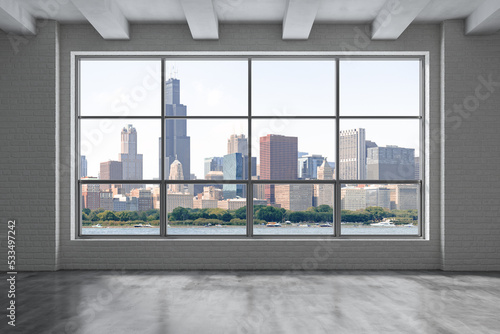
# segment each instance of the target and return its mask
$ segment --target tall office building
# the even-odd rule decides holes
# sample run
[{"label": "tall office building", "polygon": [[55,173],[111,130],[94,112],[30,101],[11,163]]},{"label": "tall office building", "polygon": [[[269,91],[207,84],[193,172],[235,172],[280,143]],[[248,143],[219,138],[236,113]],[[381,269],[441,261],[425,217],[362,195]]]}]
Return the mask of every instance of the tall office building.
[{"label": "tall office building", "polygon": [[415,164],[415,174],[414,176],[415,180],[419,180],[421,178],[420,173],[420,157],[416,157],[414,158]]},{"label": "tall office building", "polygon": [[322,165],[323,161],[324,161],[324,157],[320,155],[304,155],[298,158],[298,179],[317,179],[317,168]]},{"label": "tall office building", "polygon": [[[293,180],[297,179],[298,137],[289,137],[281,135],[268,134],[267,136],[260,137],[260,179],[269,180]],[[274,185],[265,185],[265,195],[269,205],[275,203]]]},{"label": "tall office building", "polygon": [[86,177],[87,175],[87,160],[85,155],[82,155],[80,159],[80,178]]},{"label": "tall office building", "polygon": [[242,134],[240,135],[232,134],[228,140],[227,149],[227,153],[229,154],[236,153],[240,153],[244,155],[248,155],[248,143],[247,138]]},{"label": "tall office building", "polygon": [[365,129],[361,128],[353,129],[340,131],[340,153],[339,151],[340,159],[340,178],[349,180],[366,179],[366,150]]},{"label": "tall office building", "polygon": [[[249,178],[248,171],[248,156],[244,155],[241,153],[233,153],[223,156],[223,180],[245,180]],[[224,184],[223,188],[224,194],[225,199],[233,198],[237,196],[242,197],[246,197],[245,189],[244,185]],[[252,158],[252,172],[250,176],[256,176],[256,158]]]},{"label": "tall office building", "polygon": [[[334,184],[315,184],[314,187],[314,206],[325,205],[334,206]],[[334,180],[334,172],[330,165],[325,158],[321,166],[317,167],[317,180]]]},{"label": "tall office building", "polygon": [[[121,152],[119,155],[119,160],[122,165],[122,176],[124,180],[143,180],[143,155],[138,153],[137,148],[138,138],[136,129],[130,124],[128,126],[123,128],[121,132]],[[141,185],[131,184],[123,185],[127,192],[131,189],[141,187]]]},{"label": "tall office building", "polygon": [[276,184],[275,187],[275,204],[279,204],[283,208],[287,210],[298,211],[304,211],[313,205],[313,184]]},{"label": "tall office building", "polygon": [[[169,180],[184,180],[183,167],[179,160],[174,160],[170,166]],[[183,184],[170,184],[169,187],[170,192],[175,193],[182,193],[183,191]]]},{"label": "tall office building", "polygon": [[[82,191],[81,204],[81,208],[87,208],[91,210],[95,210],[100,208],[100,189],[99,184],[82,184],[81,187]],[[98,180],[94,177],[85,177],[82,179],[93,180]]]},{"label": "tall office building", "polygon": [[414,149],[407,148],[403,148],[396,146],[389,146],[385,147],[375,147],[367,149],[367,178],[370,180],[403,180],[401,179],[411,180],[415,178],[415,168]]},{"label": "tall office building", "polygon": [[[190,138],[187,134],[187,123],[186,119],[166,119],[165,138],[165,165],[167,170],[165,171],[168,175],[168,169],[174,160],[178,160],[182,164],[184,179],[190,179]],[[180,80],[173,78],[171,78],[166,81],[165,88],[165,116],[187,116],[187,107],[180,103]],[[160,158],[161,156],[161,139],[160,137],[159,144]],[[161,176],[161,159],[160,163],[159,175]]]},{"label": "tall office building", "polygon": [[204,159],[204,177],[206,178],[209,173],[213,171],[223,171],[223,158],[221,157],[210,157]]},{"label": "tall office building", "polygon": [[[100,171],[99,176],[101,180],[119,180],[123,179],[123,165],[121,161],[109,161],[100,163]],[[100,190],[111,189],[113,185],[109,184],[100,184]]]}]

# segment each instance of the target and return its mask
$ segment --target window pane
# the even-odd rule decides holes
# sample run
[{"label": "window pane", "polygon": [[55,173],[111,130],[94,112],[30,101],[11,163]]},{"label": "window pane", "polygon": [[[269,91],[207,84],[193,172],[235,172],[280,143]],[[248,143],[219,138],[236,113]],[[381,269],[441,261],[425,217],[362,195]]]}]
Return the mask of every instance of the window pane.
[{"label": "window pane", "polygon": [[88,176],[103,180],[127,180],[158,179],[159,163],[159,139],[161,132],[161,120],[140,120],[136,119],[120,120],[100,119],[96,120],[84,119],[81,121],[80,149],[81,153],[80,164],[80,177]]},{"label": "window pane", "polygon": [[340,116],[420,116],[420,61],[415,59],[401,60],[340,60]]},{"label": "window pane", "polygon": [[351,184],[349,185],[342,185],[341,192],[341,233],[345,235],[419,235],[419,230],[418,225],[420,192],[419,185],[415,184]]},{"label": "window pane", "polygon": [[335,70],[336,66],[335,60],[279,60],[252,60],[252,115],[259,116],[291,116],[295,115],[308,116],[334,116],[336,112],[335,101],[336,90],[335,86],[336,78]]},{"label": "window pane", "polygon": [[270,180],[320,179],[333,179],[335,166],[335,122],[331,120],[303,120],[281,119],[252,120],[253,141],[252,146],[252,156],[257,158],[257,174],[261,179]]},{"label": "window pane", "polygon": [[[165,142],[166,148],[165,171],[166,179],[172,179],[171,172],[173,164],[182,164],[182,176],[176,175],[178,179],[242,180],[247,179],[248,161],[248,124],[246,120],[206,120],[166,119],[166,133]],[[251,173],[256,176],[255,166]]]},{"label": "window pane", "polygon": [[92,184],[81,184],[82,232],[83,235],[160,235],[160,230],[159,226],[160,218],[160,190],[159,185],[106,184],[92,183]]},{"label": "window pane", "polygon": [[85,116],[161,116],[161,60],[120,60],[86,59],[80,61],[80,115]]},{"label": "window pane", "polygon": [[418,179],[415,157],[421,156],[419,138],[420,124],[419,120],[340,120],[340,178],[346,180],[411,180]]},{"label": "window pane", "polygon": [[247,59],[241,60],[176,60],[172,59],[165,62],[166,79],[165,90],[166,116],[248,116],[248,63]]},{"label": "window pane", "polygon": [[167,194],[166,201],[168,216],[167,234],[174,235],[246,235],[246,185],[242,184],[169,184],[167,187]]},{"label": "window pane", "polygon": [[333,227],[334,215],[333,211],[334,203],[334,184],[259,184],[254,186],[254,227],[254,235],[305,235],[322,234],[333,235]]}]

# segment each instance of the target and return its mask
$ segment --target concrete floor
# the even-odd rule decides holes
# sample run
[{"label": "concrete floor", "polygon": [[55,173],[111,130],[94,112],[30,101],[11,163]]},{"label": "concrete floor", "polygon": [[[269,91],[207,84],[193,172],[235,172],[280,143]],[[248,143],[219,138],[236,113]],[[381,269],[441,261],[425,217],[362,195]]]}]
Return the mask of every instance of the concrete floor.
[{"label": "concrete floor", "polygon": [[64,271],[52,272],[20,273],[17,278],[17,321],[15,331],[10,327],[5,331],[6,319],[3,314],[0,326],[0,333],[18,332],[23,333],[173,333],[177,334],[234,333],[298,333],[303,334],[326,333],[500,333],[500,273],[459,273],[414,271],[349,271],[288,273],[282,272],[173,272],[151,271]]}]

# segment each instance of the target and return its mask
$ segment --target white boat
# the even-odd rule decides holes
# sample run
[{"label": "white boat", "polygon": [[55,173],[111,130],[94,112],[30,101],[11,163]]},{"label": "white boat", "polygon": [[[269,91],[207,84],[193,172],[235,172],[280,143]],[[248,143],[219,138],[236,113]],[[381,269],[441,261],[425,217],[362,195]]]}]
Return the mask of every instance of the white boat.
[{"label": "white boat", "polygon": [[148,224],[143,225],[142,227],[152,227],[152,225],[148,223]]},{"label": "white boat", "polygon": [[266,224],[266,227],[281,227],[281,224],[276,222],[270,222]]},{"label": "white boat", "polygon": [[396,225],[391,221],[381,221],[383,222],[369,224],[372,226],[381,227],[395,227]]},{"label": "white boat", "polygon": [[101,224],[97,224],[92,226],[94,228],[102,228],[102,225]]},{"label": "white boat", "polygon": [[298,227],[309,227],[309,225],[305,224],[299,224]]},{"label": "white boat", "polygon": [[222,225],[220,224],[216,224],[215,227],[222,227]]},{"label": "white boat", "polygon": [[144,226],[141,224],[137,224],[133,226],[137,228],[141,228]]},{"label": "white boat", "polygon": [[405,224],[404,227],[413,227],[416,226],[410,223],[409,224]]}]

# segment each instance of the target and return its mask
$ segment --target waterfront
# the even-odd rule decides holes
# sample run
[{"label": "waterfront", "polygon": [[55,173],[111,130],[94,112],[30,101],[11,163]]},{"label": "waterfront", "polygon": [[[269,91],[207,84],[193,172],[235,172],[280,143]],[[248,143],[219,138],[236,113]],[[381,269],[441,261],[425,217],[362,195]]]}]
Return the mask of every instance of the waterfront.
[{"label": "waterfront", "polygon": [[[307,227],[285,226],[277,228],[271,228],[263,226],[254,226],[254,235],[331,235],[333,232],[333,227]],[[167,230],[169,235],[240,235],[244,236],[246,233],[246,226],[232,226],[228,227],[169,227]],[[342,234],[347,235],[418,235],[418,227],[382,227],[362,226],[356,227],[351,225],[347,226],[342,225]],[[159,228],[138,228],[128,227],[126,228],[82,228],[82,235],[159,235]]]}]

